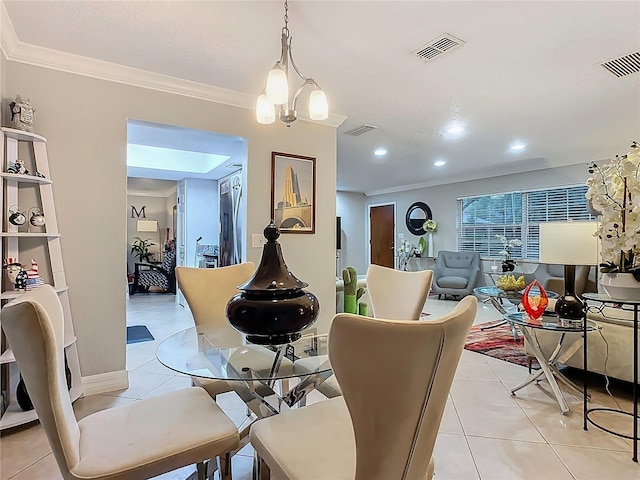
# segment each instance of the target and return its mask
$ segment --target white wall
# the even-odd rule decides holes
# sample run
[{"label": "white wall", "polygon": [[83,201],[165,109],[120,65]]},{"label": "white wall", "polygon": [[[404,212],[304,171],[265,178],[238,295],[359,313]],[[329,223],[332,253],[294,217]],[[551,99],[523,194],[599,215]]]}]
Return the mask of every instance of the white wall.
[{"label": "white wall", "polygon": [[[37,112],[35,131],[47,138],[51,172],[64,260],[83,376],[125,370],[125,332],[126,264],[123,257],[123,245],[127,240],[126,151],[128,118],[204,130],[243,137],[248,143],[247,184],[247,239],[253,233],[260,233],[270,219],[270,160],[272,151],[287,152],[317,158],[316,235],[283,235],[280,242],[289,267],[296,276],[309,283],[309,290],[317,295],[321,304],[318,331],[327,331],[335,306],[335,242],[336,128],[298,120],[290,129],[280,122],[265,126],[257,123],[252,110],[68,73],[10,61],[3,64],[5,96],[12,97],[19,93],[30,99]],[[262,250],[249,248],[246,256],[257,264]]]},{"label": "white wall", "polygon": [[[171,220],[167,215],[166,207],[167,197],[160,197],[144,195],[127,195],[127,256],[128,272],[133,273],[134,267],[133,263],[141,261],[131,253],[131,246],[135,237],[151,240],[154,245],[150,247],[149,251],[154,253],[154,261],[160,258],[159,254],[163,248],[166,235],[166,228],[170,226]],[[140,212],[143,206],[145,207],[145,215],[148,220],[153,219],[158,222],[158,232],[137,232],[137,225],[138,218],[135,213],[132,219],[132,206],[135,206],[137,212]]]},{"label": "white wall", "polygon": [[366,257],[366,251],[362,247],[368,241],[368,237],[365,237],[367,225],[365,207],[366,196],[362,193],[344,192],[337,192],[336,199],[336,214],[341,217],[341,225],[342,251],[341,249],[342,268],[349,266],[354,266],[359,274],[365,274],[368,265],[368,261]]},{"label": "white wall", "polygon": [[186,229],[185,236],[185,266],[197,266],[195,262],[196,252],[196,238],[202,237],[200,243],[204,245],[209,244],[218,245],[219,205],[218,182],[214,180],[194,179],[185,179],[185,186]]},{"label": "white wall", "polygon": [[[507,175],[485,179],[462,182],[388,194],[366,197],[364,210],[368,205],[396,201],[396,228],[397,234],[404,233],[404,238],[416,246],[419,238],[408,232],[405,223],[405,215],[408,208],[413,202],[422,201],[429,205],[438,226],[437,232],[433,234],[434,251],[436,255],[439,250],[456,250],[456,228],[457,198],[461,197],[558,186],[584,184],[588,176],[587,163],[589,159],[585,159],[584,165],[574,165],[565,167],[541,170],[519,174]],[[367,252],[368,232],[368,223],[365,223],[365,240],[362,244],[363,251]],[[397,239],[396,245],[400,244]]]}]

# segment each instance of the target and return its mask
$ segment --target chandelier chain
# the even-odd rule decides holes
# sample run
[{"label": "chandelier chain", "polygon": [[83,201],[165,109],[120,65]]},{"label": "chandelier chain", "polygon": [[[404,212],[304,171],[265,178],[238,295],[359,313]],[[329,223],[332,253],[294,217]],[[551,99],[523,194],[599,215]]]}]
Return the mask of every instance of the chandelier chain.
[{"label": "chandelier chain", "polygon": [[285,25],[282,30],[286,35],[287,37],[289,36],[288,21],[288,0],[285,0],[284,5],[285,11],[284,15],[284,19]]}]

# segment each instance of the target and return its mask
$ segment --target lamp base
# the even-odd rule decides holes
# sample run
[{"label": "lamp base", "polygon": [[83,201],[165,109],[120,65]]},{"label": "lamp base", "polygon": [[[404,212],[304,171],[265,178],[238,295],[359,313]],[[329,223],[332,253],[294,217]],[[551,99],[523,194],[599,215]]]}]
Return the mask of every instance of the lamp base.
[{"label": "lamp base", "polygon": [[574,295],[569,295],[565,294],[557,299],[555,307],[555,311],[561,319],[580,320],[584,319],[584,302]]}]

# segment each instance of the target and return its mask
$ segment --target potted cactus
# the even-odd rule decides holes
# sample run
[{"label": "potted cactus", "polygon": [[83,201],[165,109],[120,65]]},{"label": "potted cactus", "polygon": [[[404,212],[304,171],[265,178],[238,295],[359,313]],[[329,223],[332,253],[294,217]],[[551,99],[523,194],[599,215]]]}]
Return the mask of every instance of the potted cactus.
[{"label": "potted cactus", "polygon": [[354,267],[350,266],[344,269],[342,273],[344,284],[344,312],[349,313],[358,314],[358,301],[366,291],[361,287],[357,287],[357,271]]}]

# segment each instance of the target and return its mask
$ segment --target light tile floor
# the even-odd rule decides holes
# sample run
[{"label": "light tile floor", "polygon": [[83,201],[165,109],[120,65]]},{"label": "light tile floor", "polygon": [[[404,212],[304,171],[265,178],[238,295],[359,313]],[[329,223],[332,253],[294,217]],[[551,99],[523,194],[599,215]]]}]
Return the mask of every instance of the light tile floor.
[{"label": "light tile floor", "polygon": [[[464,350],[448,399],[435,449],[436,480],[497,479],[579,479],[640,479],[640,467],[631,461],[631,441],[612,436],[593,427],[586,432],[582,428],[582,400],[569,393],[565,394],[573,412],[563,416],[545,381],[538,386],[528,386],[513,397],[508,390],[527,375],[525,368]],[[162,339],[193,324],[190,313],[175,303],[174,296],[158,294],[138,294],[128,301],[128,325],[147,324],[156,341],[127,345],[127,367],[130,372],[130,387],[124,390],[86,397],[75,402],[74,409],[79,418],[100,410],[132,402],[190,385],[190,379],[164,368],[155,358],[155,350]],[[0,441],[0,480],[49,480],[62,479],[41,426],[34,423],[2,434]],[[629,411],[632,406],[629,391],[617,389],[611,397],[601,388],[592,390],[592,405],[621,407]],[[233,392],[218,396],[218,403],[239,426],[247,421],[244,404]],[[252,450],[249,444],[234,457],[232,465],[235,480],[251,479]],[[432,296],[425,309],[435,317],[450,311],[456,303],[436,300]],[[481,304],[475,323],[487,322],[498,317],[493,307]],[[164,480],[184,479],[195,468],[186,467],[156,478]],[[620,418],[601,417],[607,426],[621,428]],[[313,391],[308,402],[320,401],[325,397]]]}]

